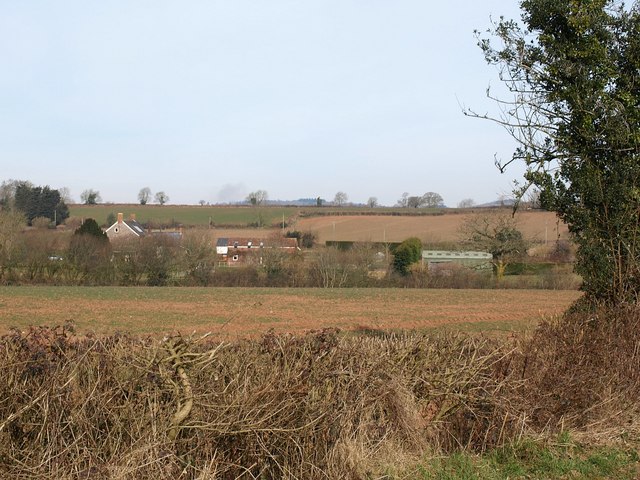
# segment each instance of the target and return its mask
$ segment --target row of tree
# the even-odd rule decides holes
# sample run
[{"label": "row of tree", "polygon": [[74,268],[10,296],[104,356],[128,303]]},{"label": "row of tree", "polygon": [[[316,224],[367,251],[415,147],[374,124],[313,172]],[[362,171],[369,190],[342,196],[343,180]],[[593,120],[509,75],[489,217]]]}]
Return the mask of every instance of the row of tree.
[{"label": "row of tree", "polygon": [[[428,192],[421,196],[410,196],[408,192],[405,192],[397,203],[396,206],[411,208],[431,208],[444,207],[444,200],[440,194],[433,192]],[[259,206],[265,204],[268,198],[268,193],[264,190],[257,190],[249,194],[246,198],[246,202],[253,206]],[[347,204],[349,197],[344,191],[338,191],[333,198],[332,204],[340,207]],[[379,202],[377,197],[373,196],[367,199],[366,206],[370,208],[374,208],[379,206]],[[316,200],[316,206],[322,206],[326,202],[319,196]],[[468,199],[464,201],[471,204],[464,204],[465,207],[473,206],[473,200]]]},{"label": "row of tree", "polygon": [[[126,243],[111,244],[103,231],[94,220],[88,219],[71,234],[43,228],[24,230],[25,218],[19,210],[0,211],[0,283],[44,283],[119,285],[163,285],[168,283],[184,285],[237,285],[306,286],[334,287],[347,286],[394,286],[399,280],[414,275],[415,265],[421,262],[422,244],[418,238],[410,238],[398,245],[386,245],[387,254],[381,256],[381,246],[373,244],[356,246],[346,251],[334,247],[314,249],[305,255],[299,253],[294,255],[275,249],[265,249],[244,268],[218,268],[216,254],[208,232],[196,231],[188,232],[182,241],[152,235]],[[508,262],[521,258],[528,248],[512,217],[502,216],[478,216],[465,224],[463,243],[469,247],[491,252],[494,258],[495,271],[500,279]],[[289,236],[296,237],[306,249],[312,248],[314,236],[310,233],[290,232]],[[386,271],[384,279],[377,274]]]},{"label": "row of tree", "polygon": [[9,180],[10,181],[4,181],[0,187],[0,210],[15,210],[24,216],[28,225],[32,225],[35,219],[41,219],[54,225],[62,224],[69,216],[69,210],[59,190],[53,189],[48,186],[35,186],[29,182]]},{"label": "row of tree", "polygon": [[[145,205],[151,200],[152,196],[152,190],[148,187],[143,187],[138,194],[138,200],[141,205]],[[154,198],[156,203],[163,205],[169,201],[169,197],[164,191],[156,192]]]},{"label": "row of tree", "polygon": [[[163,191],[156,192],[154,196],[149,187],[143,187],[138,194],[138,200],[141,205],[145,205],[150,202],[152,195],[156,203],[163,205],[169,201],[169,196]],[[100,203],[102,199],[98,190],[88,189],[83,191],[80,198],[83,204],[90,205],[94,205]]]},{"label": "row of tree", "polygon": [[[56,192],[59,196],[58,201],[63,204],[71,203],[69,192],[67,188],[54,190],[49,187],[34,187],[29,181],[19,181],[9,180],[3,182],[0,188],[0,206],[14,200],[17,188],[39,188],[43,189],[42,195],[46,196]],[[436,192],[428,192],[421,196],[411,196],[406,191],[396,205],[411,208],[432,208],[444,206],[443,198]],[[159,191],[154,194],[149,187],[142,187],[138,193],[138,201],[140,205],[145,205],[153,201],[160,205],[166,204],[171,198],[163,191]],[[267,190],[256,190],[248,194],[244,201],[253,206],[261,206],[267,203],[269,196]],[[96,205],[102,202],[100,191],[93,189],[85,189],[80,196],[81,203],[88,205]],[[331,203],[336,206],[343,206],[347,204],[349,197],[344,191],[337,191]],[[366,205],[371,209],[379,206],[378,198],[373,196],[368,198]],[[321,206],[327,202],[318,196],[316,202],[317,206]],[[464,206],[473,206],[473,200],[467,199]],[[25,208],[26,204],[33,203],[33,199],[21,203],[21,207]],[[201,199],[199,204],[203,206],[208,202]],[[48,208],[50,202],[45,202]]]},{"label": "row of tree", "polygon": [[428,192],[420,196],[411,195],[407,192],[404,192],[398,201],[397,206],[408,208],[431,208],[444,207],[444,201],[441,195],[435,192]]}]

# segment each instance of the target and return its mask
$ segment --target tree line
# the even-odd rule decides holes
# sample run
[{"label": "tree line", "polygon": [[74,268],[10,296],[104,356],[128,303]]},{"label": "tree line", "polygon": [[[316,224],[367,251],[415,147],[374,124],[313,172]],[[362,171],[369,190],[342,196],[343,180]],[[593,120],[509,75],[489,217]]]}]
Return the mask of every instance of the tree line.
[{"label": "tree line", "polygon": [[[73,203],[68,188],[52,189],[48,186],[42,187],[36,187],[28,181],[4,180],[0,186],[0,205],[11,206],[18,192],[19,205],[22,210],[26,210],[27,206],[39,204],[34,209],[40,208],[42,214],[51,211],[51,206],[55,202],[65,205]],[[422,195],[410,195],[406,191],[397,202],[395,206],[410,208],[431,208],[444,207],[444,201],[441,195],[435,192],[428,192]],[[170,201],[169,195],[164,191],[159,191],[154,194],[149,187],[144,187],[139,190],[137,197],[139,205],[146,205],[153,201],[162,206]],[[270,196],[266,190],[260,189],[249,193],[243,201],[249,205],[259,207],[267,204]],[[340,207],[350,204],[348,194],[343,191],[338,191],[331,202],[319,197],[315,199],[316,206],[320,207],[327,204]],[[96,205],[103,202],[100,191],[92,188],[82,190],[80,197],[81,203],[87,205]],[[367,199],[364,205],[370,208],[380,207],[378,197],[372,196]],[[25,195],[41,195],[45,197],[58,195],[55,199],[35,201],[31,199],[24,199]],[[459,203],[459,208],[466,208],[474,205],[474,200],[466,199]],[[204,200],[199,200],[199,205],[203,206],[209,203]],[[42,192],[29,191],[34,189],[41,189]],[[30,219],[34,218],[29,214]]]},{"label": "tree line", "polygon": [[28,225],[32,225],[35,219],[41,219],[55,226],[63,223],[69,216],[69,210],[59,190],[50,188],[49,186],[35,186],[29,182],[9,180],[10,181],[4,181],[0,187],[0,211],[15,210],[21,213],[25,218]]},{"label": "tree line", "polygon": [[508,267],[523,260],[528,246],[510,216],[492,218],[476,217],[466,227],[465,240],[461,239],[460,247],[490,252],[493,257],[492,268],[476,270],[455,267],[442,272],[432,271],[421,262],[423,246],[418,238],[410,238],[399,244],[360,244],[328,246],[314,246],[314,235],[309,232],[288,232],[288,236],[297,238],[303,250],[291,253],[275,249],[266,249],[257,257],[251,257],[241,266],[229,267],[218,259],[209,231],[186,230],[181,240],[163,235],[150,234],[138,239],[112,244],[96,221],[88,219],[73,231],[57,231],[44,227],[24,230],[25,218],[18,210],[0,211],[0,284],[124,285],[135,285],[319,287],[326,288],[355,287],[444,287],[467,288],[500,286]]}]

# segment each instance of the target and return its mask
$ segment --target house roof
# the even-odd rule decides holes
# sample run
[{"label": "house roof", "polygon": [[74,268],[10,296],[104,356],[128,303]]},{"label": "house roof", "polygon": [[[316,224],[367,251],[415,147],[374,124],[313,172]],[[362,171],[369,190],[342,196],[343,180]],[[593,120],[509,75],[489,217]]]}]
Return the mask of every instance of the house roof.
[{"label": "house roof", "polygon": [[139,224],[136,220],[131,219],[127,220],[123,220],[120,222],[117,221],[112,225],[105,231],[107,234],[118,226],[122,227],[126,227],[130,232],[139,237],[143,237],[147,234],[141,224]]},{"label": "house roof", "polygon": [[139,236],[145,236],[145,231],[141,224],[140,224],[135,220],[130,220],[132,219],[128,220],[124,220],[123,223],[124,223]]}]

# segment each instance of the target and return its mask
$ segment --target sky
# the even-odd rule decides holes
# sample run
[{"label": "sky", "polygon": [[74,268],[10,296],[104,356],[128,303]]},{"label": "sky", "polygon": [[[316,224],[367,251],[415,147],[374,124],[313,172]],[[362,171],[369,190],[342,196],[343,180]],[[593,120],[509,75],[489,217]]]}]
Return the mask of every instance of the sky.
[{"label": "sky", "polygon": [[434,2],[420,0],[111,0],[92,3],[85,0],[0,0],[0,180],[17,179],[55,188],[67,187],[76,202],[85,189],[98,190],[104,202],[135,203],[141,187],[166,192],[172,204],[219,203],[243,200],[250,191],[267,190],[270,199],[333,198],[338,190],[346,193],[350,202],[365,202],[375,196],[381,205],[394,205],[404,191],[416,196],[430,191],[439,193],[449,207],[469,197],[479,204],[510,194],[523,169],[517,166],[500,175],[493,158],[508,160],[516,145],[506,132],[493,123],[463,116],[463,105],[481,112],[495,112],[497,107],[486,99],[486,88],[499,86],[496,68],[486,65],[473,33],[488,28],[493,17],[519,18],[517,0]]}]

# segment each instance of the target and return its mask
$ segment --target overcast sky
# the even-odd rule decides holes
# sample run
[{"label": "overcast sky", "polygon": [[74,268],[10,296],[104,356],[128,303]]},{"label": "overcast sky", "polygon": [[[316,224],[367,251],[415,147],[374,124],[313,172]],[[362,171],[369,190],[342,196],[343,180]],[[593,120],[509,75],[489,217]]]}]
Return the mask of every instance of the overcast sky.
[{"label": "overcast sky", "polygon": [[506,160],[514,148],[513,141],[496,125],[462,116],[460,103],[482,111],[495,108],[484,98],[488,84],[497,85],[496,69],[486,65],[472,31],[489,27],[491,17],[519,18],[516,0],[430,2],[423,0],[118,0],[0,1],[0,180],[19,179],[56,188],[68,186],[75,201],[88,188],[98,189],[105,202],[136,202],[141,187],[166,191],[172,204],[242,200],[250,190],[267,189],[270,199],[331,198],[343,190],[354,203],[376,196],[382,204],[393,205],[405,190],[411,194],[438,191],[450,207],[468,197],[480,204],[512,191],[512,181],[523,173],[517,167],[501,175],[493,165],[494,155]]}]

